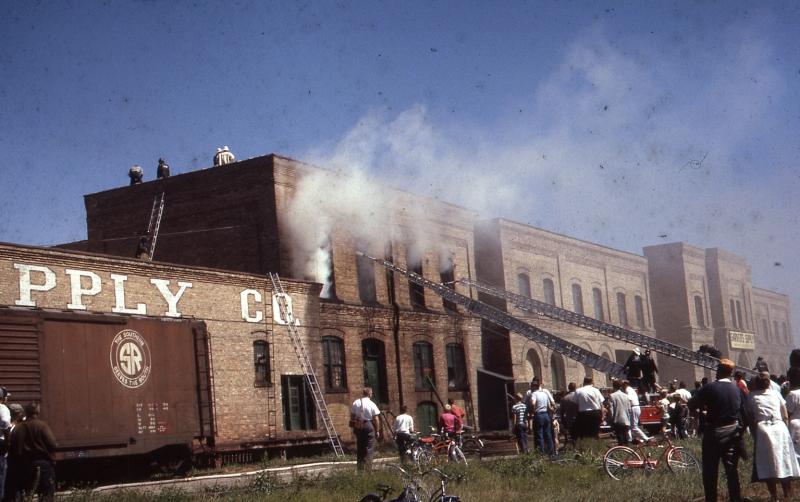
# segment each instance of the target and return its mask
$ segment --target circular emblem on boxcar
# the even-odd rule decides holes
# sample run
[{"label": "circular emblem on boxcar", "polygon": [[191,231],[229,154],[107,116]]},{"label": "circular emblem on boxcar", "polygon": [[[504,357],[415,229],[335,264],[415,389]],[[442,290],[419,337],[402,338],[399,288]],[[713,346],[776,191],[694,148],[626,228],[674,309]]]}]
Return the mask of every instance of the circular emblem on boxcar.
[{"label": "circular emblem on boxcar", "polygon": [[137,388],[143,385],[148,378],[151,371],[151,357],[148,345],[142,336],[134,330],[127,329],[118,333],[112,341],[110,353],[110,360],[113,373],[119,382],[127,388]]}]

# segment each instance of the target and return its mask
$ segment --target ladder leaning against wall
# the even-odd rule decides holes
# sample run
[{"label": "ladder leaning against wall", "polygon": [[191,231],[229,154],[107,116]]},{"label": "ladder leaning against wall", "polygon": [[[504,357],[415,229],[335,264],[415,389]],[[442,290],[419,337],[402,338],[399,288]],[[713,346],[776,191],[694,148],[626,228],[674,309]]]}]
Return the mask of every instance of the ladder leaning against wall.
[{"label": "ladder leaning against wall", "polygon": [[304,344],[296,327],[296,322],[293,316],[289,301],[289,297],[283,287],[278,274],[269,273],[274,293],[274,303],[280,311],[280,317],[288,329],[291,341],[305,376],[309,388],[313,396],[317,410],[321,417],[327,433],[329,441],[337,458],[342,458],[344,455],[342,447],[331,418],[312,364]]}]

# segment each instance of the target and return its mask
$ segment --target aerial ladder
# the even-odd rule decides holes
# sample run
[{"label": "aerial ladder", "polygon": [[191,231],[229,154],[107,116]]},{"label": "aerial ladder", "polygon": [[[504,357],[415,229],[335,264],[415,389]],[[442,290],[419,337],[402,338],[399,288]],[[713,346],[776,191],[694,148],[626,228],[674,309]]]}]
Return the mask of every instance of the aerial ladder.
[{"label": "aerial ladder", "polygon": [[446,300],[462,306],[470,312],[480,317],[519,334],[549,349],[595,370],[619,378],[625,377],[625,372],[623,366],[520,320],[501,310],[487,304],[460,294],[456,292],[449,286],[428,280],[415,273],[401,268],[386,260],[373,257],[357,251],[358,255],[368,258],[391,270],[407,277],[409,281],[429,289]]},{"label": "aerial ladder", "polygon": [[[461,277],[457,282],[473,288],[496,298],[504,299],[518,309],[531,313],[540,315],[570,324],[631,344],[683,361],[705,368],[715,370],[719,363],[719,359],[681,346],[602,321],[540,301],[495,287],[482,282]],[[737,366],[735,369],[751,376],[756,375],[753,370]]]},{"label": "aerial ladder", "polygon": [[325,400],[308,353],[297,329],[297,321],[293,316],[289,295],[285,291],[277,273],[268,273],[274,290],[273,307],[278,309],[281,321],[279,323],[287,326],[292,344],[315,402],[316,407],[324,426],[331,446],[337,458],[342,458],[344,454],[342,446],[329,413]]}]

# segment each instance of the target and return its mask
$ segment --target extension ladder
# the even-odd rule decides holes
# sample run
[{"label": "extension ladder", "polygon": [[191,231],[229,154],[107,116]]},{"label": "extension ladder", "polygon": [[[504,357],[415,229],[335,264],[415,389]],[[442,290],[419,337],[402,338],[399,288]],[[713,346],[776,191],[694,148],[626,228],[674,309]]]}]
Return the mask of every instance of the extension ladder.
[{"label": "extension ladder", "polygon": [[412,282],[432,290],[438,295],[445,299],[462,306],[472,313],[505,328],[516,332],[562,355],[603,373],[609,374],[614,377],[622,378],[626,375],[623,366],[520,320],[501,310],[487,304],[460,294],[448,286],[428,280],[418,274],[403,269],[386,260],[373,257],[357,251],[357,254],[370,259],[389,269],[405,276]]},{"label": "extension ladder", "polygon": [[165,198],[165,194],[163,191],[161,194],[154,197],[154,199],[147,231],[148,243],[148,260],[152,262],[164,208]]},{"label": "extension ladder", "polygon": [[[715,370],[719,363],[719,359],[681,346],[602,321],[540,301],[504,290],[475,280],[460,278],[458,282],[500,299],[504,299],[521,310],[541,315],[570,324],[631,344],[638,346],[705,368]],[[751,370],[746,368],[738,367],[736,369],[750,375],[756,374]]]},{"label": "extension ladder", "polygon": [[298,331],[291,309],[287,305],[286,301],[287,295],[277,273],[269,273],[281,317],[286,323],[292,344],[306,378],[308,386],[311,391],[318,411],[322,419],[330,443],[337,458],[341,458],[345,455],[331,418],[312,364],[307,351]]}]

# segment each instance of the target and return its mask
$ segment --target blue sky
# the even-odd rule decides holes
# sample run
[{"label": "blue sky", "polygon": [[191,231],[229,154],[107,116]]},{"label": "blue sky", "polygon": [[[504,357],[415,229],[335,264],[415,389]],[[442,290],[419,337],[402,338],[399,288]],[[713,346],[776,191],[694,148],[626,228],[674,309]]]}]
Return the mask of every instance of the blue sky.
[{"label": "blue sky", "polygon": [[128,167],[141,163],[149,180],[161,155],[176,174],[209,166],[216,146],[228,145],[240,159],[275,152],[308,161],[362,171],[396,187],[417,191],[473,208],[486,217],[500,216],[636,253],[645,245],[682,240],[700,247],[723,247],[750,260],[755,285],[791,294],[796,325],[800,314],[800,262],[797,258],[800,181],[800,3],[796,2],[199,2],[6,2],[0,24],[0,146],[7,156],[0,174],[0,241],[48,245],[86,237],[82,195],[126,184]]}]

